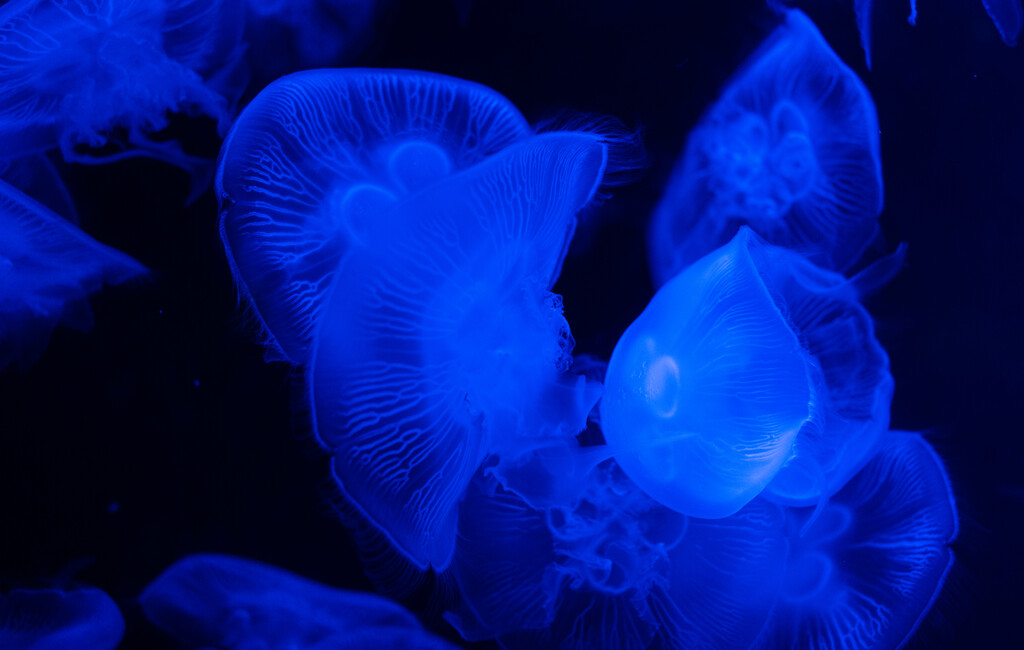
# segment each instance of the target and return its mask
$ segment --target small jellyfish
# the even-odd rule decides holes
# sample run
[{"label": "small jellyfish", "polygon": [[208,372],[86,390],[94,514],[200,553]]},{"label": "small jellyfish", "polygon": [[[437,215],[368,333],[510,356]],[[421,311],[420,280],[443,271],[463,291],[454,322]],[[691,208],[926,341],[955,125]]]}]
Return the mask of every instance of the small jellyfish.
[{"label": "small jellyfish", "polygon": [[129,257],[92,239],[72,224],[8,184],[0,181],[0,369],[15,361],[23,368],[35,361],[43,351],[55,326],[61,324],[83,331],[92,327],[92,315],[86,298],[104,285],[119,284],[145,274],[145,268]]},{"label": "small jellyfish", "polygon": [[221,237],[240,293],[250,302],[268,344],[268,357],[298,364],[309,362],[309,348],[336,270],[345,252],[376,232],[386,233],[400,226],[382,221],[380,216],[399,199],[466,168],[531,135],[531,129],[516,108],[499,93],[477,84],[432,73],[395,70],[346,69],[305,71],[281,78],[263,90],[243,112],[223,145],[216,182],[221,208]]},{"label": "small jellyfish", "polygon": [[67,590],[49,589],[30,590],[18,589],[0,595],[0,647],[13,650],[112,650],[117,647],[124,633],[125,624],[119,609],[109,596],[101,590],[88,587]]},{"label": "small jellyfish", "polygon": [[312,649],[373,648],[399,648],[448,650],[451,646],[427,633],[411,613],[389,600],[373,594],[336,589],[252,560],[222,555],[200,554],[186,557],[167,569],[143,591],[139,599],[146,618],[188,647],[197,648],[215,647],[230,650],[257,648],[308,648]]},{"label": "small jellyfish", "polygon": [[748,225],[770,243],[796,249],[821,266],[842,272],[856,262],[877,233],[883,197],[877,117],[871,96],[856,75],[838,58],[809,19],[797,10],[786,11],[784,22],[748,61],[689,135],[686,147],[649,225],[649,250],[652,275],[659,286],[688,265],[731,239],[742,225]]},{"label": "small jellyfish", "polygon": [[957,535],[958,519],[949,479],[936,453],[920,435],[903,432],[888,433],[872,460],[829,502],[808,527],[812,508],[787,510],[790,549],[785,578],[775,612],[756,648],[811,648],[823,650],[848,650],[903,647],[937,598],[953,562],[951,544]]},{"label": "small jellyfish", "polygon": [[[766,243],[744,226],[730,243],[687,268],[659,290],[643,313],[624,333],[610,358],[600,410],[602,427],[609,449],[629,476],[656,500],[687,515],[711,518],[729,516],[762,492],[786,505],[808,505],[839,489],[869,456],[878,437],[887,427],[892,384],[887,355],[875,339],[871,318],[859,303],[858,283],[814,265],[798,254]],[[869,267],[863,283],[872,287],[888,277]]]},{"label": "small jellyfish", "polygon": [[514,145],[395,204],[359,229],[365,244],[352,248],[339,266],[320,323],[307,376],[316,436],[333,455],[333,471],[341,491],[416,567],[442,569],[450,562],[455,543],[458,500],[486,454],[517,455],[548,440],[571,437],[583,429],[600,387],[571,372],[573,340],[558,296],[551,293],[575,226],[575,214],[591,200],[611,162],[601,136],[584,132],[544,133]]},{"label": "small jellyfish", "polygon": [[[230,56],[240,57],[239,7],[231,1],[176,0],[165,2],[14,0],[0,8],[0,28],[6,36],[0,43],[0,129],[7,156],[16,157],[59,148],[67,162],[98,164],[133,156],[148,156],[177,165],[192,173],[194,193],[203,190],[202,175],[212,168],[210,162],[187,155],[176,141],[150,139],[150,135],[166,128],[170,111],[212,117],[225,132],[233,111],[226,97],[205,83],[207,74],[213,86],[227,92],[227,85],[219,83],[219,75],[235,65]],[[221,42],[225,34],[235,33],[236,43]],[[239,94],[237,86],[229,92]]]},{"label": "small jellyfish", "polygon": [[575,501],[546,509],[532,508],[513,491],[507,490],[485,472],[474,479],[461,506],[458,546],[450,572],[459,588],[460,602],[446,616],[468,641],[496,638],[505,647],[572,648],[604,648],[613,640],[622,647],[746,648],[759,633],[768,618],[782,580],[786,548],[780,507],[759,500],[732,517],[712,521],[687,518],[652,501],[611,462],[598,466]]}]

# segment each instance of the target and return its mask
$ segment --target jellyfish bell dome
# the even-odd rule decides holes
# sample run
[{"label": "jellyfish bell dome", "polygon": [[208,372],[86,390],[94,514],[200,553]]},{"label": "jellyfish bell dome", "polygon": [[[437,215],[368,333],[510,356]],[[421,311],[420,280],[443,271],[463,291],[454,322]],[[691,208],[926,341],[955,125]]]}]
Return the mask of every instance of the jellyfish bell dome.
[{"label": "jellyfish bell dome", "polygon": [[[784,505],[810,505],[838,490],[866,461],[888,423],[893,386],[888,357],[874,336],[873,321],[859,302],[857,283],[818,267],[795,252],[768,244],[744,226],[729,244],[693,264],[660,289],[640,317],[624,332],[610,359],[600,408],[602,427],[611,452],[634,481],[661,503],[696,517],[722,517],[733,513],[760,493]],[[864,284],[884,282],[884,274],[869,268]],[[899,267],[885,259],[880,265],[893,271]]]},{"label": "jellyfish bell dome", "polygon": [[510,102],[495,91],[474,83],[428,72],[374,69],[324,69],[295,73],[272,82],[243,111],[223,144],[216,181],[221,210],[220,233],[240,293],[251,302],[269,346],[268,356],[300,364],[308,361],[312,333],[321,315],[332,280],[344,254],[355,246],[383,246],[406,225],[382,220],[400,200],[474,164],[533,134],[524,118]]},{"label": "jellyfish bell dome", "polygon": [[858,77],[839,59],[810,20],[798,10],[785,11],[783,23],[748,60],[690,134],[683,152],[649,225],[648,240],[652,274],[657,284],[665,283],[683,268],[730,240],[742,225],[747,225],[772,244],[797,249],[824,268],[842,271],[853,265],[877,234],[877,220],[883,201],[878,124],[873,99]]},{"label": "jellyfish bell dome", "polygon": [[611,452],[630,478],[656,500],[684,514],[712,518],[734,514],[767,486],[791,455],[798,432],[811,418],[815,401],[814,362],[762,280],[756,260],[766,246],[746,227],[729,244],[701,259],[664,285],[621,337],[612,354],[605,378],[605,393],[600,404],[601,427]]},{"label": "jellyfish bell dome", "polygon": [[958,532],[958,518],[948,476],[933,449],[919,434],[889,431],[868,463],[815,515],[812,508],[786,508],[789,557],[775,613],[756,647],[873,648],[901,648],[917,628],[937,597],[954,560],[950,546]]}]

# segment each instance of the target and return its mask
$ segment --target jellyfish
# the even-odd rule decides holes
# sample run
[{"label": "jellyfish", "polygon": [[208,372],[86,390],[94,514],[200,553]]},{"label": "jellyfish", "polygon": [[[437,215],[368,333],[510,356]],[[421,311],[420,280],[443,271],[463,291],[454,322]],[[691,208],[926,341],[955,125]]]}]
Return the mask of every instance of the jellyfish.
[{"label": "jellyfish", "polygon": [[10,185],[0,181],[0,369],[16,361],[22,369],[35,361],[42,353],[55,326],[61,324],[83,331],[92,327],[92,316],[86,297],[106,285],[119,284],[144,275],[145,267],[129,257],[92,239],[72,224]]},{"label": "jellyfish", "polygon": [[[795,252],[769,245],[744,225],[729,244],[697,261],[662,287],[618,341],[608,365],[600,411],[602,429],[610,451],[631,479],[661,504],[696,517],[714,518],[732,515],[762,491],[786,505],[812,504],[838,489],[865,462],[881,432],[886,429],[893,384],[885,352],[874,338],[873,322],[859,302],[858,284],[836,273],[821,269]],[[864,283],[874,285],[886,279],[869,266]]]},{"label": "jellyfish", "polygon": [[694,261],[730,240],[742,225],[748,225],[770,243],[795,249],[825,268],[843,271],[855,263],[878,232],[877,220],[883,201],[877,117],[870,94],[854,73],[838,58],[809,19],[797,10],[786,11],[784,22],[746,63],[688,137],[686,148],[650,221],[648,244],[652,274],[659,286]]},{"label": "jellyfish", "polygon": [[448,650],[451,646],[427,633],[412,614],[393,602],[377,595],[336,589],[256,561],[226,555],[196,554],[178,561],[148,585],[138,599],[149,621],[189,647],[234,649],[253,648],[300,648],[322,649],[403,647],[418,650]]},{"label": "jellyfish", "polygon": [[338,266],[346,251],[361,241],[393,202],[473,165],[532,134],[520,112],[499,93],[477,84],[432,73],[396,70],[345,69],[305,71],[281,78],[263,90],[243,112],[223,145],[216,181],[221,208],[220,233],[239,291],[251,306],[267,345],[269,359],[308,363],[311,341]]},{"label": "jellyfish", "polygon": [[1009,46],[1016,46],[1018,37],[1024,24],[1024,11],[1021,0],[981,0],[988,14],[993,21],[1004,43]]},{"label": "jellyfish", "polygon": [[78,650],[112,650],[117,647],[124,633],[125,624],[119,609],[107,594],[97,588],[82,587],[67,590],[53,589],[16,589],[0,596],[0,647],[30,650],[64,650],[72,647]]},{"label": "jellyfish", "polygon": [[[227,98],[205,83],[204,73],[219,90],[237,95],[241,90],[220,82],[218,75],[236,65],[231,59],[241,56],[240,32],[232,27],[239,17],[233,1],[173,0],[166,2],[15,0],[0,8],[0,27],[6,36],[0,44],[0,129],[5,145],[5,156],[17,157],[59,148],[65,160],[93,165],[143,154],[179,166],[192,174],[194,194],[203,189],[212,165],[208,161],[186,154],[177,142],[149,137],[167,127],[169,111],[210,117],[225,131],[232,117]],[[236,32],[235,43],[226,42],[224,35]]]},{"label": "jellyfish", "polygon": [[515,455],[579,433],[600,393],[599,385],[571,373],[573,340],[558,297],[551,293],[575,226],[575,213],[590,201],[612,161],[602,136],[586,132],[543,133],[515,144],[472,167],[429,186],[370,219],[342,212],[363,244],[351,248],[338,269],[320,322],[307,375],[315,434],[333,457],[333,472],[341,493],[417,567],[442,569],[449,564],[455,544],[458,500],[486,455]]},{"label": "jellyfish", "polygon": [[913,634],[940,592],[955,557],[950,546],[957,536],[958,522],[950,481],[937,454],[918,433],[889,432],[868,464],[834,497],[808,528],[811,508],[788,510],[787,524],[790,549],[785,578],[773,617],[756,647],[771,648],[861,649],[901,647]]},{"label": "jellyfish", "polygon": [[461,595],[456,607],[445,616],[468,641],[496,638],[505,647],[604,648],[613,640],[621,647],[747,648],[766,623],[782,581],[786,549],[781,508],[765,501],[755,502],[732,517],[718,520],[689,519],[651,500],[617,468],[613,460],[595,467],[584,490],[571,503],[536,510],[485,470],[475,477],[462,504],[457,549],[450,571]]},{"label": "jellyfish", "polygon": [[337,67],[345,64],[373,37],[376,20],[387,2],[382,0],[247,0],[248,10],[245,39],[252,44],[246,55],[257,84],[264,85],[266,81],[301,70],[323,67]]}]

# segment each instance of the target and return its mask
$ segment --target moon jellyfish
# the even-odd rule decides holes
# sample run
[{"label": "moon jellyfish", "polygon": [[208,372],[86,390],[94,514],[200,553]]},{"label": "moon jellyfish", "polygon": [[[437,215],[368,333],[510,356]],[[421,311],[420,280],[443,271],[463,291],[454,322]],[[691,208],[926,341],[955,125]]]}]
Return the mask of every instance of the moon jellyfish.
[{"label": "moon jellyfish", "polygon": [[201,554],[184,558],[167,569],[143,591],[139,599],[146,618],[188,647],[199,648],[214,647],[230,650],[257,648],[306,648],[317,649],[398,648],[448,650],[451,646],[427,633],[412,614],[391,601],[376,595],[332,588],[274,567],[250,560],[223,555]]},{"label": "moon jellyfish", "polygon": [[15,361],[23,368],[36,360],[43,351],[55,326],[61,324],[83,331],[92,327],[92,316],[86,297],[103,286],[122,283],[145,273],[144,267],[129,257],[92,239],[72,224],[8,184],[0,181],[0,369]]},{"label": "moon jellyfish", "polygon": [[654,502],[635,486],[611,461],[595,469],[587,486],[572,504],[537,510],[483,473],[473,481],[461,506],[458,546],[451,570],[462,599],[446,616],[468,641],[496,638],[506,647],[601,648],[613,639],[623,647],[744,648],[757,636],[771,612],[782,577],[786,550],[780,507],[759,500],[733,517],[711,521],[687,518]]},{"label": "moon jellyfish", "polygon": [[124,633],[125,624],[117,605],[101,590],[89,587],[68,590],[48,589],[32,590],[18,589],[0,595],[0,647],[23,650],[112,650],[117,647]]},{"label": "moon jellyfish", "polygon": [[400,228],[379,219],[398,200],[483,160],[532,133],[519,111],[499,93],[477,84],[431,73],[395,70],[346,69],[306,71],[279,79],[260,93],[238,118],[222,149],[216,183],[221,209],[220,233],[240,293],[250,302],[268,344],[268,358],[307,363],[312,338],[339,263],[348,249],[363,242],[376,231]]},{"label": "moon jellyfish", "polygon": [[838,58],[809,19],[797,10],[786,11],[784,22],[749,60],[689,135],[684,154],[677,164],[649,226],[649,250],[652,275],[659,286],[697,259],[730,240],[742,225],[748,225],[772,244],[796,249],[823,267],[843,271],[855,263],[876,234],[883,198],[877,118],[870,94],[854,73]]},{"label": "moon jellyfish", "polygon": [[570,372],[573,340],[558,296],[551,293],[575,226],[575,214],[592,199],[609,164],[608,147],[599,135],[583,132],[543,133],[514,145],[395,204],[356,230],[364,244],[350,250],[338,270],[323,314],[308,375],[316,435],[333,456],[333,471],[341,491],[416,567],[442,569],[450,562],[455,543],[458,500],[486,454],[513,455],[580,432],[601,388]]},{"label": "moon jellyfish", "polygon": [[[240,18],[233,3],[180,0],[161,2],[14,0],[0,8],[0,28],[6,36],[0,43],[0,133],[5,143],[5,156],[22,156],[59,147],[66,161],[95,164],[138,155],[151,156],[191,171],[195,183],[210,163],[185,154],[177,142],[152,140],[149,136],[168,127],[168,112],[203,115],[216,120],[225,131],[232,113],[226,97],[205,83],[204,73],[215,87],[220,76],[241,55],[239,31],[231,26]],[[235,43],[224,42],[223,34],[235,33]]]},{"label": "moon jellyfish", "polygon": [[809,508],[788,510],[788,529],[791,548],[783,588],[771,622],[757,647],[774,648],[860,649],[901,647],[912,635],[938,595],[954,559],[950,545],[957,535],[958,521],[950,483],[939,458],[920,434],[890,432],[871,461],[835,496],[808,528]]},{"label": "moon jellyfish", "polygon": [[731,243],[698,261],[663,286],[618,342],[609,363],[600,410],[602,427],[609,449],[626,473],[655,500],[686,515],[713,518],[731,515],[768,487],[770,496],[786,504],[811,504],[839,488],[863,463],[881,432],[887,428],[892,385],[887,356],[874,338],[872,319],[858,302],[857,285],[835,273],[821,269],[794,252],[767,244],[744,226]]}]

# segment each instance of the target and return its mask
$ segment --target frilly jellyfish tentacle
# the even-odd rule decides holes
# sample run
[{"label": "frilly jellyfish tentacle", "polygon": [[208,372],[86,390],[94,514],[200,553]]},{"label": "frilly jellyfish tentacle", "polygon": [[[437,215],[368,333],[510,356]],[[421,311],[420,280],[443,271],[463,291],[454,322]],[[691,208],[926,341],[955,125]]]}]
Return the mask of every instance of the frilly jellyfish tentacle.
[{"label": "frilly jellyfish tentacle", "polygon": [[426,185],[478,163],[532,133],[526,121],[509,101],[494,91],[474,83],[430,73],[399,70],[310,70],[281,78],[262,91],[240,115],[223,146],[215,184],[221,207],[220,232],[240,294],[252,303],[267,338],[268,354],[299,364],[308,362],[312,333],[318,323],[331,282],[344,255],[364,235],[379,227],[386,234],[398,228],[378,220],[394,202]]},{"label": "frilly jellyfish tentacle", "polygon": [[763,280],[757,260],[766,246],[744,227],[730,244],[700,260],[663,286],[618,342],[610,360],[600,410],[605,439],[625,472],[655,500],[684,514],[713,518],[735,513],[765,488],[789,458],[798,432],[813,414],[815,365]]},{"label": "frilly jellyfish tentacle", "polygon": [[949,480],[938,457],[920,435],[900,432],[888,433],[871,461],[837,494],[803,536],[797,532],[804,528],[810,509],[787,510],[790,551],[786,575],[773,618],[755,647],[876,648],[897,648],[906,643],[936,599],[954,559],[950,545],[957,535],[958,520]]},{"label": "frilly jellyfish tentacle", "polygon": [[308,376],[315,432],[323,446],[334,454],[333,468],[341,490],[416,566],[443,568],[450,562],[455,540],[456,503],[486,454],[519,453],[550,438],[571,437],[581,430],[600,391],[570,374],[572,339],[558,298],[548,291],[557,278],[575,223],[575,213],[591,199],[602,177],[607,151],[598,138],[587,133],[537,135],[407,198],[379,216],[381,224],[392,224],[388,240],[383,226],[371,236],[374,246],[351,247],[338,270],[317,331]]},{"label": "frilly jellyfish tentacle", "polygon": [[8,184],[0,180],[0,369],[17,360],[22,368],[33,362],[43,351],[55,326],[63,324],[85,331],[93,325],[87,297],[105,285],[119,284],[146,274],[145,268],[133,259],[92,239],[72,224]]},{"label": "frilly jellyfish tentacle", "polygon": [[835,55],[811,21],[798,10],[786,11],[784,22],[734,77],[688,138],[686,147],[652,218],[648,235],[652,274],[660,285],[691,263],[730,240],[742,225],[748,225],[772,244],[799,250],[823,267],[842,271],[852,266],[877,234],[883,197],[877,117],[870,94],[854,73]]},{"label": "frilly jellyfish tentacle", "polygon": [[214,647],[232,649],[302,647],[307,648],[357,648],[353,641],[369,636],[385,647],[450,648],[446,644],[426,633],[413,615],[398,605],[377,595],[336,589],[259,562],[225,555],[201,554],[186,557],[168,568],[143,591],[139,600],[146,617],[158,627],[190,647]]},{"label": "frilly jellyfish tentacle", "polygon": [[0,595],[0,647],[15,649],[50,650],[65,650],[69,648],[80,650],[115,650],[123,637],[125,626],[120,610],[107,594],[95,588],[84,587],[70,590],[44,589],[36,590],[18,589]]}]

